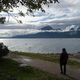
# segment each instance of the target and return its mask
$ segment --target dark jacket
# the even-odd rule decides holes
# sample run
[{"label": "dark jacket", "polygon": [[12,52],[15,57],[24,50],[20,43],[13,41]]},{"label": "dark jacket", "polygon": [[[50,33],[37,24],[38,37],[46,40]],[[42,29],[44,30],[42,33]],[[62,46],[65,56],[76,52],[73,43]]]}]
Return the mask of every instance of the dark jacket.
[{"label": "dark jacket", "polygon": [[62,52],[60,56],[60,64],[64,65],[67,64],[68,56],[67,52]]}]

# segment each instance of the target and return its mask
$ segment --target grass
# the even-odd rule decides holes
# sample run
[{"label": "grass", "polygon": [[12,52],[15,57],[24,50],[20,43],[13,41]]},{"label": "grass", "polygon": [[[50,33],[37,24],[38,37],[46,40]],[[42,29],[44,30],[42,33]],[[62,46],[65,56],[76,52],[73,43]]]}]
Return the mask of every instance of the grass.
[{"label": "grass", "polygon": [[[44,54],[36,53],[32,53],[20,52],[14,52],[18,54],[18,55],[22,55],[32,57],[32,58],[45,60],[57,63],[59,63],[59,56],[61,55],[51,54]],[[80,62],[78,62],[74,60],[69,59],[68,61],[68,65],[72,66],[76,68],[80,68]]]},{"label": "grass", "polygon": [[72,67],[80,68],[80,62],[78,62],[74,60],[70,60],[69,59],[68,64],[74,66]]},{"label": "grass", "polygon": [[40,59],[49,61],[54,62],[58,62],[59,60],[59,56],[54,54],[46,54],[34,53],[21,52],[14,52],[19,55],[27,56],[31,57],[35,59]]},{"label": "grass", "polygon": [[57,76],[53,76],[53,75],[46,72],[44,72],[40,70],[29,66],[25,67],[19,67],[20,64],[15,61],[14,61],[10,59],[0,59],[0,80],[13,80],[9,78],[13,77],[17,79],[15,80],[71,80],[69,79],[58,78]]}]

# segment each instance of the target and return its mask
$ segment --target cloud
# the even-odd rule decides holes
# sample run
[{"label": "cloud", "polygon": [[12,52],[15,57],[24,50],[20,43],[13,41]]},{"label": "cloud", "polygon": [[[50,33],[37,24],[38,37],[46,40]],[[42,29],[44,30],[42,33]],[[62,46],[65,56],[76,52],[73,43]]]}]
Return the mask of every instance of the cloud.
[{"label": "cloud", "polygon": [[[9,21],[11,22],[4,24],[5,25],[0,24],[0,37],[10,37],[16,35],[29,34],[34,33],[32,34],[39,32],[39,30],[35,30],[43,26],[52,24],[53,25],[60,25],[58,24],[65,25],[69,25],[69,24],[71,25],[80,24],[80,0],[58,0],[61,2],[58,4],[59,3],[55,4],[50,4],[50,5],[49,9],[48,6],[43,6],[46,11],[45,13],[44,13],[40,11],[38,11],[34,12],[35,17],[34,17],[30,15],[29,16],[27,15],[24,17],[17,16],[19,15],[17,13],[15,9],[14,13],[11,13],[12,16],[15,16],[13,17],[10,16]],[[16,18],[23,21],[24,24],[15,24],[13,23],[17,23],[15,19]],[[0,16],[5,16],[7,17],[6,21],[8,21],[8,14],[2,12],[1,14],[0,12]],[[70,25],[67,29],[66,27],[67,30],[70,28]],[[23,8],[25,12],[25,10],[23,7],[22,10]],[[75,27],[73,26],[71,26],[71,27]]]},{"label": "cloud", "polygon": [[[60,27],[60,24],[57,25],[53,26],[54,25],[50,26],[54,29],[48,30],[43,29],[45,30],[41,29],[43,26],[39,26],[41,27],[37,29],[0,29],[0,38],[6,37],[9,38],[7,37],[12,37],[20,35],[22,35],[35,34],[41,32],[62,32],[71,31],[69,30],[74,29],[76,32],[77,30],[80,26],[78,25],[65,25],[63,24],[62,26],[62,23]],[[44,27],[46,27],[45,25]]]},{"label": "cloud", "polygon": [[[59,0],[60,3],[58,4],[59,3],[54,4],[50,4],[50,5],[49,9],[48,6],[43,6],[46,11],[45,13],[44,13],[40,11],[38,11],[34,12],[35,17],[28,15],[30,16],[26,15],[25,19],[24,17],[18,17],[20,16],[16,17],[16,18],[23,21],[24,24],[28,25],[28,26],[24,26],[23,28],[27,28],[26,27],[30,26],[30,23],[32,25],[36,24],[34,25],[41,25],[41,23],[46,23],[44,22],[51,23],[49,22],[58,23],[66,23],[64,24],[74,23],[75,24],[80,22],[80,0]],[[15,19],[12,17],[10,17],[10,23],[16,23],[17,23]],[[12,13],[13,16],[17,16],[16,13],[16,9],[14,13]],[[21,27],[17,26],[17,28],[21,28],[23,27],[19,26]],[[10,26],[8,27],[4,27],[7,28],[12,27]],[[8,16],[6,14],[3,15]],[[26,10],[23,8],[21,8],[25,10],[24,11]],[[1,25],[0,28],[2,28]],[[13,28],[13,24],[12,25]]]},{"label": "cloud", "polygon": [[40,32],[40,30],[28,29],[12,29],[14,30],[10,29],[5,29],[7,30],[3,29],[1,30],[0,31],[0,37],[10,37],[18,35],[23,35],[27,34],[25,35],[30,34],[34,34]]}]

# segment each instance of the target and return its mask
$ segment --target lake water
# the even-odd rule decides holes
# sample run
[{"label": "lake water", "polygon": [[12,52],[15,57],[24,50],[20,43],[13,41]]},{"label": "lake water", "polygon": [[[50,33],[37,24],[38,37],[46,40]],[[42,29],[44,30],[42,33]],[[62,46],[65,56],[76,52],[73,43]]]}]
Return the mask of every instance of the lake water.
[{"label": "lake water", "polygon": [[62,48],[66,48],[69,53],[75,53],[80,52],[80,38],[76,39],[77,38],[65,38],[67,39],[63,38],[59,39],[60,38],[55,39],[57,38],[53,39],[55,38],[50,38],[44,39],[46,38],[41,38],[37,39],[39,38],[35,39],[31,38],[29,39],[0,39],[0,42],[2,42],[6,45],[7,45],[10,50],[16,51],[31,52],[46,53],[60,53]]}]

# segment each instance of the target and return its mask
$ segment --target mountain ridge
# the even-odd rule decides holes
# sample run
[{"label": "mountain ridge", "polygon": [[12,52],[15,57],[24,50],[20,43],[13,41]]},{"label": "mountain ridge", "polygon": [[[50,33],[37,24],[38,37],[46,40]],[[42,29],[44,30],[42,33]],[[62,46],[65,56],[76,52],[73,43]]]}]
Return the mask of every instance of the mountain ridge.
[{"label": "mountain ridge", "polygon": [[17,35],[12,37],[13,38],[80,38],[80,31],[76,32],[72,31],[68,32],[41,32],[34,34],[21,35]]}]

